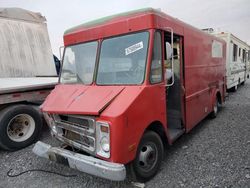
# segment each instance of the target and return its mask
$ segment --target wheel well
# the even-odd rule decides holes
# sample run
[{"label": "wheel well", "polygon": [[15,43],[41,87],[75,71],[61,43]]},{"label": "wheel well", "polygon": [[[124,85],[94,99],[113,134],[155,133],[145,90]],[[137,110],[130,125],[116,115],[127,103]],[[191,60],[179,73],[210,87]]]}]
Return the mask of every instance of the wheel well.
[{"label": "wheel well", "polygon": [[220,92],[217,92],[216,96],[219,103],[222,104],[222,100]]},{"label": "wheel well", "polygon": [[153,122],[149,125],[145,131],[151,130],[152,131],[153,131],[158,134],[161,138],[162,142],[164,146],[169,143],[168,142],[168,141],[164,127],[161,122],[157,121],[156,121],[154,122]]}]

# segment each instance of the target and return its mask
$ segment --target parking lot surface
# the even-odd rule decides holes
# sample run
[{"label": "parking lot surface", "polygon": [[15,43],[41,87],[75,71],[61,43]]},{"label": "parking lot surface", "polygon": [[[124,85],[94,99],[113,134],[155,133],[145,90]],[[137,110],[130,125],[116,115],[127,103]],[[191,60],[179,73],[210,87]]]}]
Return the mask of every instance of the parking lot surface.
[{"label": "parking lot surface", "polygon": [[[250,82],[249,80],[235,93],[229,93],[229,97],[216,119],[212,119],[207,118],[189,133],[183,136],[172,146],[167,148],[161,168],[158,174],[151,180],[144,184],[138,184],[142,187],[232,187],[250,187]],[[114,182],[89,175],[49,161],[35,156],[32,152],[33,145],[29,147],[15,152],[8,152],[0,150],[0,187],[6,188],[23,187],[119,187],[133,187],[137,186],[129,180],[122,182]],[[12,173],[15,174],[26,170],[35,169],[47,170],[67,174],[73,174],[78,175],[75,177],[62,177],[54,174],[43,172],[31,172],[15,177],[8,177],[7,172],[11,169],[13,169]],[[59,143],[51,138],[48,130],[46,127],[40,139],[41,141],[54,145]]]}]

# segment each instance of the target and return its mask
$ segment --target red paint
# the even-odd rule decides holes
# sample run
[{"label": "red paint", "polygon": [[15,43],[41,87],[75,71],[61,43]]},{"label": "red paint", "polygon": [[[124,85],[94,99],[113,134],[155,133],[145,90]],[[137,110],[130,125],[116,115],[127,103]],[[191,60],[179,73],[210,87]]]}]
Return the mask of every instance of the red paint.
[{"label": "red paint", "polygon": [[71,85],[57,85],[45,102],[42,109],[44,111],[50,111],[51,113],[72,114],[81,114],[98,115],[105,106],[109,104],[111,100],[112,100],[122,91],[124,87],[122,86],[112,87],[114,86],[93,86]]},{"label": "red paint", "polygon": [[18,93],[19,94],[13,94],[12,97],[15,98],[20,97],[22,95]]},{"label": "red paint", "polygon": [[[87,28],[82,28],[75,31],[64,36],[64,42],[66,46],[88,41],[100,39],[117,35],[144,30],[150,31],[150,37],[145,80],[142,85],[124,86],[98,86],[94,83],[88,86],[80,85],[58,85],[49,96],[43,105],[42,110],[49,113],[68,114],[94,115],[98,121],[99,120],[110,122],[111,157],[105,160],[126,164],[135,158],[136,150],[142,136],[146,128],[153,122],[157,122],[162,126],[166,136],[169,136],[167,121],[166,94],[166,90],[164,81],[158,84],[151,85],[149,81],[153,44],[153,35],[156,29],[163,31],[165,27],[172,27],[176,35],[180,36],[181,49],[183,52],[181,55],[184,66],[180,65],[182,70],[181,81],[183,88],[181,92],[182,104],[183,108],[182,113],[184,120],[184,127],[186,132],[190,131],[199,122],[209,114],[212,110],[216,94],[220,93],[223,102],[224,101],[225,89],[225,42],[201,31],[176,19],[162,13],[150,11],[149,12],[139,13],[124,17],[113,19],[100,25]],[[212,58],[211,51],[213,39],[219,41],[223,44],[223,58]],[[168,137],[166,141],[171,145],[173,141]]]},{"label": "red paint", "polygon": [[39,94],[45,94],[49,92],[46,91],[40,91]]}]

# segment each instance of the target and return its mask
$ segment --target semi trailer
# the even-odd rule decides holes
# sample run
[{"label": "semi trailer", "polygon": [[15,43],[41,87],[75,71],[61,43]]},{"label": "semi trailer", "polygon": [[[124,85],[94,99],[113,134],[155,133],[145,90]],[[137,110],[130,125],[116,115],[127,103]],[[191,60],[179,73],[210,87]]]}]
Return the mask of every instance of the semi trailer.
[{"label": "semi trailer", "polygon": [[192,130],[201,120],[208,116],[215,118],[225,99],[226,89],[226,42],[214,36],[208,34],[166,14],[155,9],[147,8],[107,17],[80,25],[70,29],[64,33],[64,50],[62,70],[59,83],[42,104],[42,110],[45,118],[51,130],[51,134],[62,143],[63,147],[57,147],[38,141],[32,151],[39,156],[65,164],[72,168],[94,175],[116,181],[124,180],[128,174],[139,181],[143,182],[153,177],[160,167],[163,156],[165,145],[171,145],[182,135]]},{"label": "semi trailer", "polygon": [[41,14],[18,8],[0,8],[0,86],[0,148],[11,151],[20,149],[29,145],[38,139],[43,123],[43,119],[39,110],[39,106],[57,83],[58,79],[54,62],[46,24],[46,19]]}]

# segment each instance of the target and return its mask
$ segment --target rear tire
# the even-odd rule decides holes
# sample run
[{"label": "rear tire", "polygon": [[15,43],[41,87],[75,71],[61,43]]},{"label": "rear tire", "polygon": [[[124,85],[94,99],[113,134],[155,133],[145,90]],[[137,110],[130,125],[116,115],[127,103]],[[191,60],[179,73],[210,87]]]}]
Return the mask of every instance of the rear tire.
[{"label": "rear tire", "polygon": [[17,150],[28,146],[36,141],[41,131],[42,125],[43,123],[42,118],[39,112],[33,106],[25,105],[14,105],[6,108],[1,111],[0,112],[0,147],[3,149],[11,151]]},{"label": "rear tire", "polygon": [[219,103],[218,99],[216,96],[216,100],[213,106],[213,110],[210,115],[210,117],[214,119],[215,118],[216,118],[218,113],[220,104]]},{"label": "rear tire", "polygon": [[136,157],[134,161],[129,165],[130,171],[131,174],[133,179],[140,182],[145,182],[155,176],[157,172],[160,167],[163,157],[163,154],[164,150],[162,141],[159,135],[156,133],[152,131],[147,131],[143,136],[138,147]]},{"label": "rear tire", "polygon": [[238,89],[238,85],[235,85],[232,89],[233,92],[236,92]]}]

